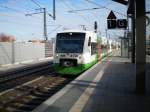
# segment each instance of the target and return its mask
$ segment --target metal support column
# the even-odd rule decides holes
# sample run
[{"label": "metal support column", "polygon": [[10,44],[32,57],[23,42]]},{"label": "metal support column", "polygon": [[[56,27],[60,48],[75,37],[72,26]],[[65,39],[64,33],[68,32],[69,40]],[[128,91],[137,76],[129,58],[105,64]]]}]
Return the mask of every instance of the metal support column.
[{"label": "metal support column", "polygon": [[43,25],[44,29],[43,28],[44,31],[44,37],[46,41],[48,40],[47,33],[47,29],[46,16],[46,8],[43,8],[44,14],[43,12],[44,16],[44,19],[43,17],[44,21],[44,27]]},{"label": "metal support column", "polygon": [[145,72],[146,56],[145,42],[146,38],[146,26],[145,11],[145,0],[135,0],[136,2],[135,1],[136,11],[136,93],[141,94],[145,93],[145,76],[146,72]]},{"label": "metal support column", "polygon": [[53,0],[53,20],[57,19],[56,18],[56,14],[55,16],[56,10],[55,5],[56,7],[55,0]]},{"label": "metal support column", "polygon": [[[132,16],[132,57],[131,60],[132,58],[132,63],[135,63],[135,13],[133,13]],[[135,5],[134,6],[135,8]]]}]

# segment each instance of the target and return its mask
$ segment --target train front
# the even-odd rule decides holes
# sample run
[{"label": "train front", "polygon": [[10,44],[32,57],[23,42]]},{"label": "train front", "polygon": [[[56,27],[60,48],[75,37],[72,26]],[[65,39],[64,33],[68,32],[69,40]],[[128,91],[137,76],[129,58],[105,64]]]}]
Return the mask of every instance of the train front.
[{"label": "train front", "polygon": [[74,75],[79,74],[82,70],[82,56],[84,45],[85,37],[85,33],[73,32],[65,32],[61,33],[58,33],[56,39],[55,49],[54,60],[54,66],[55,64],[54,68],[55,72],[59,73],[60,74],[69,74]]}]

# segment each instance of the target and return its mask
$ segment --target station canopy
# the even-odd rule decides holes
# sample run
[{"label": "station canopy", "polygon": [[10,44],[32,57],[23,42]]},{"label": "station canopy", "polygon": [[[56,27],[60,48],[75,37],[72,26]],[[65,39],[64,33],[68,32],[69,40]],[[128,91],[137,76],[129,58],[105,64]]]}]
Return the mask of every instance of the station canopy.
[{"label": "station canopy", "polygon": [[134,8],[134,0],[112,0],[112,1],[125,5],[129,6],[128,7],[127,14],[134,14],[135,9]]},{"label": "station canopy", "polygon": [[128,0],[111,0],[125,5],[128,5]]}]

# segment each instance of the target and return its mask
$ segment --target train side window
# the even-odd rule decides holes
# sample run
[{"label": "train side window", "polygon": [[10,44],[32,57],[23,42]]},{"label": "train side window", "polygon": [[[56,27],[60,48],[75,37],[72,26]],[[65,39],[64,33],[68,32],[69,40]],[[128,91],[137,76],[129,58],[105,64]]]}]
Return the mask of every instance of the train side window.
[{"label": "train side window", "polygon": [[88,46],[91,46],[91,37],[89,37],[88,44]]},{"label": "train side window", "polygon": [[96,54],[97,50],[97,43],[92,42],[91,45],[91,55],[92,55]]}]

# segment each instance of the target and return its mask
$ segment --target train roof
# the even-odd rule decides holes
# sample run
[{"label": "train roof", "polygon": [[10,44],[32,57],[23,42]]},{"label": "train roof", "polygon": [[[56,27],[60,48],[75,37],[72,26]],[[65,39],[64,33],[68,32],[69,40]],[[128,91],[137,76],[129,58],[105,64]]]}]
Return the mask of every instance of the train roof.
[{"label": "train roof", "polygon": [[74,33],[72,32],[77,33],[96,33],[94,31],[90,31],[82,30],[65,30],[57,33],[66,33],[71,32]]}]

